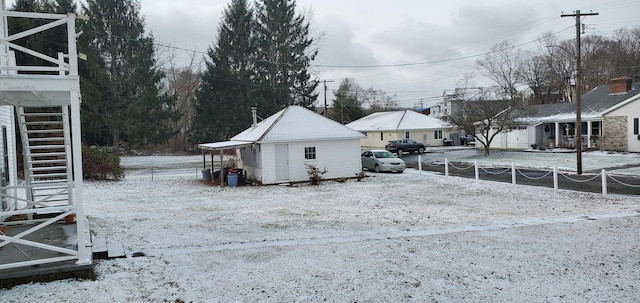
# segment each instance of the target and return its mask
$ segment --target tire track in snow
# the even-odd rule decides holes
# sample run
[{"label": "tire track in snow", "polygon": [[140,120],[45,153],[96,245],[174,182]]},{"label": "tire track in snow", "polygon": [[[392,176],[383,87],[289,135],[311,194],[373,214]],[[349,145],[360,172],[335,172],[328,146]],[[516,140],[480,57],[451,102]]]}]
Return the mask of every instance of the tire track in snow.
[{"label": "tire track in snow", "polygon": [[498,223],[471,225],[455,225],[436,227],[426,227],[415,229],[394,231],[383,233],[375,232],[354,234],[350,235],[303,239],[271,240],[265,240],[257,242],[243,242],[227,243],[209,246],[156,249],[147,249],[134,253],[134,256],[145,256],[156,257],[163,256],[232,250],[239,250],[267,248],[339,243],[348,243],[366,241],[373,241],[421,237],[469,232],[491,231],[496,230],[551,224],[558,224],[573,223],[592,220],[620,218],[640,216],[640,210],[635,211],[617,212],[599,214],[547,217],[535,217],[510,220]]}]

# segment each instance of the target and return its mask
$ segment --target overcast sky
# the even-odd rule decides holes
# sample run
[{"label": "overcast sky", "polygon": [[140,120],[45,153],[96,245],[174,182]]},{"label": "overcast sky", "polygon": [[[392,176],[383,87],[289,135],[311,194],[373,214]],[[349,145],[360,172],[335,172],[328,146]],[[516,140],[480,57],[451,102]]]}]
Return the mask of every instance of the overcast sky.
[{"label": "overcast sky", "polygon": [[[585,35],[611,35],[615,29],[639,26],[640,0],[542,0],[538,1],[518,0],[454,0],[438,1],[416,0],[297,0],[298,11],[309,15],[316,35],[323,34],[319,55],[313,63],[313,72],[320,80],[335,81],[327,83],[329,102],[341,79],[351,77],[365,89],[372,87],[394,95],[401,106],[412,107],[421,102],[426,105],[440,100],[444,90],[451,90],[466,72],[476,71],[476,86],[490,85],[476,70],[475,61],[496,44],[506,40],[524,49],[535,50],[540,46],[534,40],[545,32],[552,31],[562,40],[575,38],[575,18],[560,18],[561,13],[586,12],[598,12],[599,16],[587,16],[583,20],[587,27]],[[187,50],[177,50],[177,54],[185,61],[191,50],[196,50],[199,57],[215,42],[221,14],[231,0],[141,0],[142,12],[146,20],[146,28],[153,33],[158,43],[176,46]],[[323,86],[319,85],[319,103],[323,103]]]}]

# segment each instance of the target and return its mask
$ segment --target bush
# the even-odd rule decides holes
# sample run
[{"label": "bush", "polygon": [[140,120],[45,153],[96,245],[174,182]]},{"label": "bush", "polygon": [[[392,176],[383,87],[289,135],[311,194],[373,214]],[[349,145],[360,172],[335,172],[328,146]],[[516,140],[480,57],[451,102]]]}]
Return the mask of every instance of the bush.
[{"label": "bush", "polygon": [[311,183],[311,185],[319,185],[323,175],[327,172],[327,169],[322,170],[318,169],[315,165],[309,164],[305,164]]},{"label": "bush", "polygon": [[119,155],[104,147],[88,146],[83,144],[82,148],[83,170],[83,179],[104,180],[121,180],[124,176],[124,170],[120,165],[120,159]]},{"label": "bush", "polygon": [[368,175],[363,171],[360,171],[360,172],[355,174],[358,182],[360,182],[365,178],[370,176]]}]

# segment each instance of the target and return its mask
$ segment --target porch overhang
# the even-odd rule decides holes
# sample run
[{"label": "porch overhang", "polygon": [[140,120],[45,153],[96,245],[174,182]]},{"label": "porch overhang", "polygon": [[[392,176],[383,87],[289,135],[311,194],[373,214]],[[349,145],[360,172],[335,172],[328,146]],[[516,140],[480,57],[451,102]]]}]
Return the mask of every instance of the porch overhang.
[{"label": "porch overhang", "polygon": [[199,148],[204,151],[219,151],[224,150],[244,147],[248,146],[252,146],[255,142],[239,141],[223,141],[221,142],[206,143],[200,144],[198,146]]}]

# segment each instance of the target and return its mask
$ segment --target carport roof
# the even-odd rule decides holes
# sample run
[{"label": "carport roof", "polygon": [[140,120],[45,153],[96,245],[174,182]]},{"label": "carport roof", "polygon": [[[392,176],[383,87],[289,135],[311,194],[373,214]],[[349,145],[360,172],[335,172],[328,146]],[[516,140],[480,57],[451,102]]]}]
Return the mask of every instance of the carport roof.
[{"label": "carport roof", "polygon": [[252,142],[240,141],[222,141],[224,142],[219,142],[209,143],[199,144],[198,147],[203,150],[210,150],[212,151],[229,149],[238,148],[246,146],[250,146],[254,143]]}]

